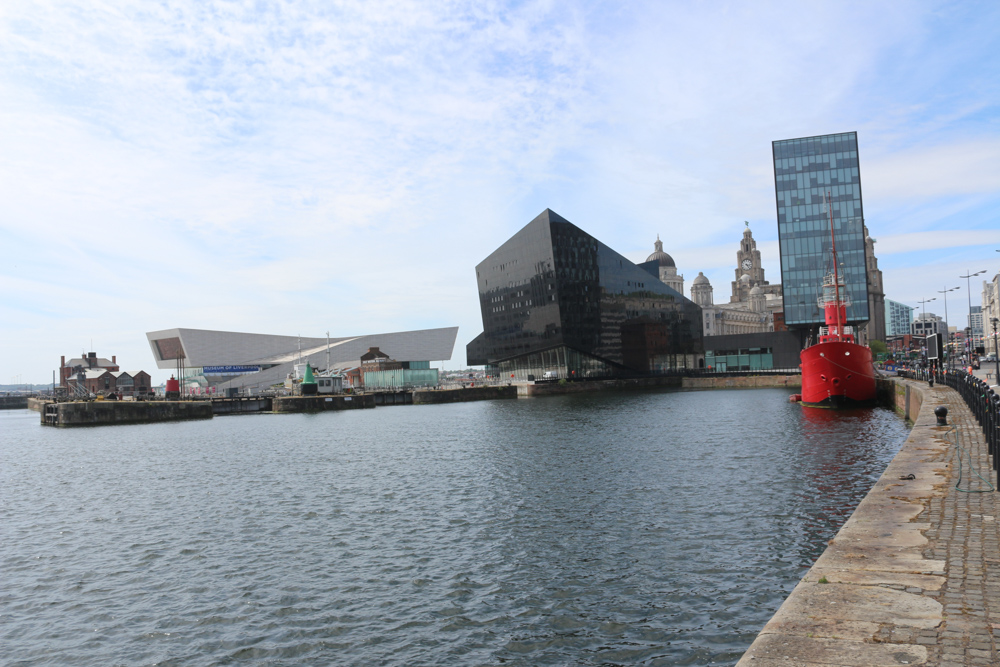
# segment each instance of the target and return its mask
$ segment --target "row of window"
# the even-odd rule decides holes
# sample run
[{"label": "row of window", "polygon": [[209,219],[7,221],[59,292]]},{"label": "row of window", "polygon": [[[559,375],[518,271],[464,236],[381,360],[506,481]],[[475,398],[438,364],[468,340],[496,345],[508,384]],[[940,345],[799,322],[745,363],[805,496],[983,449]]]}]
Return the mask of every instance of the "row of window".
[{"label": "row of window", "polygon": [[834,212],[839,209],[835,202],[848,201],[856,201],[860,196],[859,181],[844,183],[823,183],[821,178],[816,185],[811,185],[807,188],[789,187],[795,181],[788,181],[780,184],[777,189],[779,193],[777,199],[778,206],[787,206],[805,204],[822,204],[828,199],[834,203]]},{"label": "row of window", "polygon": [[858,151],[857,142],[857,136],[855,132],[841,134],[776,141],[772,143],[773,153],[775,159],[791,158],[841,152],[854,152]]},{"label": "row of window", "polygon": [[775,175],[782,175],[844,169],[853,169],[857,172],[858,164],[858,157],[856,152],[838,152],[840,153],[825,154],[801,158],[780,159],[775,161]]},{"label": "row of window", "polygon": [[[822,255],[829,257],[830,244],[828,234],[792,236],[785,239],[781,249],[783,257],[801,256],[809,254]],[[838,255],[854,252],[864,252],[863,245],[863,239],[858,235],[846,235],[842,238],[838,238]]]},{"label": "row of window", "polygon": [[775,181],[776,191],[781,192],[814,188],[814,189],[823,188],[818,199],[822,199],[822,193],[835,187],[861,184],[859,177],[849,176],[842,177],[838,175],[847,170],[838,170],[833,172],[829,171],[819,172],[812,174],[804,174],[784,176],[778,176]]}]

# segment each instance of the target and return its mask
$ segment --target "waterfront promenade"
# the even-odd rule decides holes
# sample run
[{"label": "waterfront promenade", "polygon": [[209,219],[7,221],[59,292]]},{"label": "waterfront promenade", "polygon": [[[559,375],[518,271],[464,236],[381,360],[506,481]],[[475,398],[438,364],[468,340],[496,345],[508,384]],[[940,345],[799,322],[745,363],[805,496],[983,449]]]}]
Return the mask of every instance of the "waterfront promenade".
[{"label": "waterfront promenade", "polygon": [[[974,471],[996,484],[982,430],[957,392],[945,386],[928,387],[926,383],[901,379],[896,396],[911,396],[923,402],[908,440],[874,487],[738,663],[739,667],[835,666],[928,665],[938,667],[983,667],[1000,665],[997,651],[1000,628],[1000,498]],[[948,427],[937,427],[933,410],[942,405],[948,408]]]}]

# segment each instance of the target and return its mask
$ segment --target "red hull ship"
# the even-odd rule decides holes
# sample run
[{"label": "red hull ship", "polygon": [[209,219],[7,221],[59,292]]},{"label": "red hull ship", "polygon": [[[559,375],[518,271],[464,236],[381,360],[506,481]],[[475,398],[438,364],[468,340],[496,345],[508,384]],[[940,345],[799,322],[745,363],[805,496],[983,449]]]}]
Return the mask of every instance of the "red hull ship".
[{"label": "red hull ship", "polygon": [[824,309],[826,326],[820,328],[819,342],[804,349],[800,354],[802,377],[801,401],[805,406],[829,408],[867,407],[875,405],[876,383],[871,351],[868,347],[856,344],[852,328],[846,325],[846,309],[850,302],[846,288],[839,277],[831,209],[830,223],[834,271],[824,279],[823,292],[819,299],[819,306]]}]

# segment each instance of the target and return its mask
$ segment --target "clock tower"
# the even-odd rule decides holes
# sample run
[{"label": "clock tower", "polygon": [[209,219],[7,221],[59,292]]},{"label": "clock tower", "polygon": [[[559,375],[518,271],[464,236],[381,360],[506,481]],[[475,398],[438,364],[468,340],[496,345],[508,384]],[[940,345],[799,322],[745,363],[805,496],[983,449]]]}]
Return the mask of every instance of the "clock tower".
[{"label": "clock tower", "polygon": [[[751,232],[748,221],[746,225],[737,255],[737,265],[735,271],[735,279],[732,283],[732,292],[730,303],[748,302],[751,289],[756,285],[763,287],[769,285],[764,275],[764,270],[761,264],[761,256]],[[773,292],[773,289],[764,289],[765,292]]]}]

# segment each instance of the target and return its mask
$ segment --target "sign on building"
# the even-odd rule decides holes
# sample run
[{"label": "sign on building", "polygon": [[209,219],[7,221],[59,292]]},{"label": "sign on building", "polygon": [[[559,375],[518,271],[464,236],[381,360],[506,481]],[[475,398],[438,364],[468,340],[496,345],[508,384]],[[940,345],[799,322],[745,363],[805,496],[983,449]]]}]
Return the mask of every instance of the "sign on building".
[{"label": "sign on building", "polygon": [[203,366],[203,375],[236,375],[260,372],[261,366],[231,365],[223,365],[221,366]]}]

